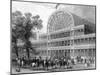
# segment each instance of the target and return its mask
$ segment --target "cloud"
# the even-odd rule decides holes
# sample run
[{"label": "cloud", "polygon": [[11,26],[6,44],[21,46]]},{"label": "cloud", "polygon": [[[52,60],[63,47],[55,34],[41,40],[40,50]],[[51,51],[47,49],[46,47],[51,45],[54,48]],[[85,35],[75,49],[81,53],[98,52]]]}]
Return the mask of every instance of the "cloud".
[{"label": "cloud", "polygon": [[[13,1],[12,4],[12,12],[13,12],[17,10],[21,11],[22,13],[31,12],[33,16],[38,14],[39,16],[40,14],[40,17],[43,21],[43,29],[42,27],[41,32],[46,33],[47,31],[47,26],[48,20],[51,14],[55,11],[56,11],[56,10],[55,8],[56,4],[42,3],[36,3],[22,2],[17,2]],[[68,4],[64,5],[60,4],[57,10],[60,10],[58,9],[63,9],[75,14],[81,17],[86,19],[91,22],[95,23],[95,7],[91,6],[86,6],[74,5],[70,5]]]},{"label": "cloud", "polygon": [[70,12],[75,14],[83,18],[84,18],[93,23],[95,23],[95,7],[93,6],[87,6],[83,5],[85,6],[81,5],[61,5],[60,4],[59,9],[63,9]]}]

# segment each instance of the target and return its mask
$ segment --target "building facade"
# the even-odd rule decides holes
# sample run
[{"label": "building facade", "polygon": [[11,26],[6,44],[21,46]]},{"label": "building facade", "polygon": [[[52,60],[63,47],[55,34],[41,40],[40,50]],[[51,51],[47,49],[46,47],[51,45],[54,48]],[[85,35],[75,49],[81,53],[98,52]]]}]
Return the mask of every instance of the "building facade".
[{"label": "building facade", "polygon": [[78,56],[80,56],[86,58],[94,58],[95,60],[96,48],[96,42],[95,27],[92,26],[96,26],[95,25],[91,23],[84,19],[82,19],[79,17],[73,14],[69,13],[65,11],[59,10],[61,11],[57,11],[52,14],[49,19],[48,24],[48,32],[45,34],[43,34],[39,36],[39,40],[35,40],[33,44],[34,47],[36,47],[36,50],[39,51],[39,55],[37,56],[42,56],[43,58],[48,57],[53,58],[51,59],[55,58],[68,57],[74,58]]}]

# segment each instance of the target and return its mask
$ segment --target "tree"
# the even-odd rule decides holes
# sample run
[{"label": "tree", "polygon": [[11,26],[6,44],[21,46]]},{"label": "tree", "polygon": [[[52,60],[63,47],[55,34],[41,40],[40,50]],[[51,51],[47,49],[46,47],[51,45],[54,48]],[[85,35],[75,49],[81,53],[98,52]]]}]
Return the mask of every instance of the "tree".
[{"label": "tree", "polygon": [[18,48],[21,46],[18,44],[18,40],[20,39],[22,44],[21,47],[25,48],[27,53],[27,57],[30,58],[30,50],[34,50],[34,53],[36,53],[36,50],[32,47],[32,43],[31,43],[30,39],[32,35],[34,36],[36,36],[32,34],[32,29],[34,28],[41,29],[42,27],[42,20],[41,20],[39,15],[34,16],[33,17],[31,13],[27,13],[23,14],[19,11],[16,11],[12,13],[12,39],[13,47],[15,50],[15,52],[18,58],[19,54],[18,56]]}]

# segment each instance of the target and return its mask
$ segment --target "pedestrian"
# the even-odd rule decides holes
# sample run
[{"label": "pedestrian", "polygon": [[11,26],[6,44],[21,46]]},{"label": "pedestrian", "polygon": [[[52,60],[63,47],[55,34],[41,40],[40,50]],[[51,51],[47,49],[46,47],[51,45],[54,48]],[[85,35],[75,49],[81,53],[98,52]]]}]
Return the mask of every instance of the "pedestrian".
[{"label": "pedestrian", "polygon": [[17,58],[17,66],[16,71],[19,72],[20,72],[21,63],[21,59],[19,58]]}]

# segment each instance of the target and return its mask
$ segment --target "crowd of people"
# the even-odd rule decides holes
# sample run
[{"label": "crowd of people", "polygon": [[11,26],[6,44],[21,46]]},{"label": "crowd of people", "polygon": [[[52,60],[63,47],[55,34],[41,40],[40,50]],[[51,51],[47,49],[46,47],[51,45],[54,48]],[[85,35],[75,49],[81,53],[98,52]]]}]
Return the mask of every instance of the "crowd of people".
[{"label": "crowd of people", "polygon": [[74,64],[75,65],[82,63],[80,64],[87,64],[88,67],[91,63],[94,63],[94,59],[90,58],[88,59],[80,57],[82,56],[78,56],[75,58],[68,57],[66,58],[67,57],[54,58],[50,58],[46,57],[44,60],[41,56],[37,58],[38,57],[35,57],[31,59],[26,59],[24,55],[23,57],[19,58],[16,58],[17,68],[18,69],[15,71],[20,71],[20,68],[26,68],[26,67],[35,69],[39,70],[41,67],[44,71],[44,69],[47,70],[51,69],[55,69],[59,68],[59,69],[63,67],[64,68],[68,69],[72,69]]}]

